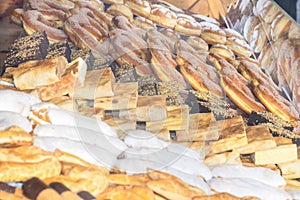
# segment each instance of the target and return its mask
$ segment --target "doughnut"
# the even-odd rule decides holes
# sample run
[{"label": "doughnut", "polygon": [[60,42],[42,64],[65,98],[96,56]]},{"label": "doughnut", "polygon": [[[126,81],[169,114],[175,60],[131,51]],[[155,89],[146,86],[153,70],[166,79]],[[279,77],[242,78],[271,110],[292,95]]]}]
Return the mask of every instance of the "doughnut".
[{"label": "doughnut", "polygon": [[199,37],[191,36],[192,37],[187,37],[189,38],[185,41],[190,45],[196,50],[201,50],[208,51],[209,49],[208,45],[203,39]]},{"label": "doughnut", "polygon": [[263,23],[259,23],[261,24],[256,25],[252,33],[251,38],[248,42],[249,42],[250,47],[254,53],[260,53],[270,37],[269,35],[270,33],[270,24]]},{"label": "doughnut", "polygon": [[151,7],[150,3],[146,0],[125,0],[125,4],[131,9],[133,13],[139,16],[147,18],[149,17],[151,11]]},{"label": "doughnut", "polygon": [[45,19],[42,14],[38,11],[34,10],[26,10],[22,16],[23,27],[25,31],[28,35],[32,35],[33,33],[41,31],[45,31],[50,42],[54,43],[55,42],[65,42],[68,38],[64,31],[53,27],[54,25],[55,27],[55,22],[51,22]]},{"label": "doughnut", "polygon": [[24,9],[20,8],[18,8],[14,9],[11,13],[10,18],[12,22],[20,26],[22,26],[22,18],[21,20],[23,13],[24,15]]},{"label": "doughnut", "polygon": [[259,65],[253,64],[253,63],[249,61],[244,59],[239,62],[240,63],[238,67],[238,69],[243,76],[253,85],[256,86],[254,85],[262,84],[268,87],[272,87],[274,89],[278,91],[281,91],[281,89],[274,83],[272,79],[271,79],[265,74],[264,74],[258,66]]},{"label": "doughnut", "polygon": [[151,11],[149,16],[148,19],[153,21],[155,23],[163,27],[174,29],[176,25],[177,20],[177,16],[174,12],[167,8],[163,6],[155,4],[156,5],[152,5]]},{"label": "doughnut", "polygon": [[238,56],[245,57],[250,57],[252,54],[252,52],[249,45],[248,44],[244,39],[240,39],[234,36],[230,37],[227,37],[226,39],[226,43],[225,43],[228,48],[232,50],[232,52]]},{"label": "doughnut", "polygon": [[253,89],[253,91],[257,98],[265,105],[267,109],[278,116],[282,119],[286,121],[289,121],[294,127],[298,127],[299,114],[293,105],[278,93],[274,88],[265,86],[264,84],[257,84]]},{"label": "doughnut", "polygon": [[148,18],[140,17],[135,17],[133,21],[133,23],[136,27],[146,30],[156,30],[156,26],[152,21],[147,19]]},{"label": "doughnut", "polygon": [[170,3],[166,1],[162,0],[158,0],[154,2],[155,4],[160,5],[169,9],[177,14],[183,14],[184,12],[181,8],[177,7]]},{"label": "doughnut", "polygon": [[226,46],[227,45],[219,44],[214,44],[216,45],[212,45],[209,50],[210,53],[218,54],[220,56],[229,61],[235,59],[235,56],[231,49]]},{"label": "doughnut", "polygon": [[201,32],[201,25],[193,19],[191,19],[184,17],[177,17],[177,21],[175,27],[175,31],[178,31],[180,33],[191,36],[200,36]]},{"label": "doughnut", "polygon": [[131,23],[133,20],[133,14],[130,8],[125,4],[113,4],[111,5],[107,8],[106,13],[111,14],[113,16],[121,15],[125,16]]},{"label": "doughnut", "polygon": [[243,30],[243,35],[247,42],[250,42],[251,40],[254,29],[257,25],[261,23],[260,19],[258,17],[254,16],[249,16],[245,23]]},{"label": "doughnut", "polygon": [[271,32],[270,32],[272,40],[274,41],[283,36],[287,34],[291,25],[292,21],[289,17],[282,13],[282,14],[279,15],[272,21],[271,26]]},{"label": "doughnut", "polygon": [[229,28],[225,28],[223,29],[225,33],[227,38],[234,37],[238,39],[243,40],[244,38],[240,33],[233,29]]},{"label": "doughnut", "polygon": [[215,26],[220,26],[220,23],[214,18],[210,17],[200,14],[192,14],[191,16],[198,22],[207,22],[217,25]]},{"label": "doughnut", "polygon": [[173,45],[170,46],[174,46],[176,42],[180,39],[180,34],[175,31],[171,29],[165,28],[163,28],[159,30],[159,33],[162,33],[159,35],[163,34],[161,35],[166,36],[160,39],[164,41],[166,40],[170,41],[168,43]]},{"label": "doughnut", "polygon": [[[165,48],[172,53],[175,53],[175,45],[179,38],[175,31],[168,29],[164,29],[160,31],[151,30],[146,33],[146,37],[147,39],[149,38],[152,40],[152,47],[154,47],[158,49],[165,49]],[[162,44],[162,46],[156,45],[158,44]],[[153,43],[153,40],[154,41],[156,42]]]},{"label": "doughnut", "polygon": [[225,44],[226,42],[226,33],[221,28],[214,24],[209,22],[200,22],[201,28],[202,26],[202,31],[200,37],[204,40],[209,44]]},{"label": "doughnut", "polygon": [[73,10],[77,13],[75,13],[65,21],[64,26],[64,30],[67,34],[72,42],[78,47],[81,48],[89,48],[95,51],[103,52],[102,48],[101,50],[101,45],[108,35],[107,31],[104,28],[98,21],[93,18],[93,14],[90,10],[86,8],[83,8],[79,10]]},{"label": "doughnut", "polygon": [[178,59],[181,58],[182,58],[184,62],[187,60],[190,62],[196,61],[194,65],[196,66],[198,65],[200,61],[204,63],[206,62],[206,55],[202,54],[200,54],[190,45],[185,41],[181,39],[182,40],[178,40],[175,45],[176,52]]},{"label": "doughnut", "polygon": [[255,100],[255,97],[248,86],[247,85],[248,81],[242,76],[239,73],[233,66],[222,58],[219,61],[222,67],[219,72],[220,74],[220,83],[227,96],[242,110],[246,113],[249,114],[253,111],[264,111],[266,110],[264,106],[260,103]]}]

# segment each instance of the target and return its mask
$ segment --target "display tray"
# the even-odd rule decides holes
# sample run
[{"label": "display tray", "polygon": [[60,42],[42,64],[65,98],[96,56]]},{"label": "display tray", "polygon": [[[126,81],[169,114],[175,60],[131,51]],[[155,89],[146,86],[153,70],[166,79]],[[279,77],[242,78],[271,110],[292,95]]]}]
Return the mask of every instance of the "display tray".
[{"label": "display tray", "polygon": [[162,1],[107,0],[99,1],[70,1],[26,0],[24,5],[0,21],[0,51],[1,67],[0,90],[0,199],[64,199],[287,199],[300,199],[299,118],[300,107],[299,90],[299,25],[272,1],[264,0],[253,1],[247,0],[234,1],[208,0],[169,3]]}]

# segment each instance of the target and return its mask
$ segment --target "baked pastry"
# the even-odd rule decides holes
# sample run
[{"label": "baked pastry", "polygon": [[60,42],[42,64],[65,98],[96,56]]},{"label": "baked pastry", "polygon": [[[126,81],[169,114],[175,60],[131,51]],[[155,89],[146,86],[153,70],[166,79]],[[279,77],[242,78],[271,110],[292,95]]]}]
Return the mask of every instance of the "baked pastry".
[{"label": "baked pastry", "polygon": [[175,31],[178,31],[180,33],[191,36],[200,36],[201,32],[201,27],[200,23],[196,22],[193,18],[191,19],[190,19],[186,17],[180,16],[181,17],[177,17],[177,21],[175,27]]},{"label": "baked pastry", "polygon": [[209,48],[207,43],[201,38],[200,37],[190,36],[192,37],[188,37],[186,41],[189,45],[190,45],[196,50],[201,50],[208,51]]},{"label": "baked pastry", "polygon": [[248,41],[251,48],[254,53],[260,53],[267,42],[269,40],[270,36],[270,24],[264,23],[258,23],[260,24],[256,25],[251,35],[251,39]]},{"label": "baked pastry", "polygon": [[17,9],[14,9],[11,13],[10,17],[11,21],[20,26],[22,26],[22,18],[21,20],[23,13],[24,15],[24,9],[20,8],[15,8]]},{"label": "baked pastry", "polygon": [[87,70],[91,70],[94,69],[95,65],[94,66],[95,62],[95,59],[93,54],[90,49],[86,48],[84,49],[80,49],[72,51],[71,55],[70,56],[71,61],[72,61],[78,58],[79,57],[80,57],[86,62],[87,66]]},{"label": "baked pastry", "polygon": [[53,83],[46,86],[43,86],[36,89],[37,94],[39,95],[41,99],[45,101],[68,94],[68,95],[72,96],[74,91],[74,87],[79,87],[83,85],[87,67],[85,61],[81,58],[80,57],[68,64],[66,71],[58,82]]},{"label": "baked pastry", "polygon": [[148,19],[151,20],[158,25],[162,26],[167,28],[174,29],[177,22],[177,16],[174,12],[167,8],[161,5],[157,5],[156,3],[156,5],[152,5],[151,11],[149,16]]},{"label": "baked pastry", "polygon": [[149,17],[151,11],[151,7],[150,3],[146,0],[125,0],[125,4],[131,9],[133,13],[139,16],[147,18]]},{"label": "baked pastry", "polygon": [[216,26],[220,26],[220,25],[219,21],[214,18],[206,16],[207,15],[197,14],[192,14],[191,16],[198,22],[207,22],[215,24]]},{"label": "baked pastry", "polygon": [[32,135],[26,132],[21,128],[17,126],[12,126],[8,128],[0,131],[0,147],[6,147],[4,148],[11,147],[24,146],[33,144],[33,139]]},{"label": "baked pastry", "polygon": [[81,8],[80,10],[73,10],[74,14],[67,19],[64,24],[64,31],[66,32],[70,39],[77,47],[82,48],[89,48],[92,50],[102,52],[105,54],[105,50],[102,49],[101,43],[105,40],[108,35],[107,31],[105,29],[101,24],[101,23],[94,19],[93,14],[89,9],[85,8]]},{"label": "baked pastry", "polygon": [[60,57],[55,57],[53,58],[40,61],[30,61],[20,64],[18,68],[16,68],[13,72],[14,81],[14,85],[19,89],[21,90],[30,89],[34,89],[40,86],[43,86],[57,82],[60,80],[66,69],[67,65],[67,59],[63,56],[58,56]]},{"label": "baked pastry", "polygon": [[116,4],[124,4],[125,3],[124,0],[102,0],[102,2],[109,5]]},{"label": "baked pastry", "polygon": [[48,52],[45,58],[45,59],[49,59],[55,57],[64,56],[67,60],[69,63],[71,60],[70,56],[71,54],[71,50],[67,42],[57,42],[59,43],[54,43],[49,45],[48,50]]},{"label": "baked pastry", "polygon": [[[5,60],[4,61],[4,67],[15,67],[19,65],[21,63],[31,60],[40,60],[44,59],[47,53],[49,42],[47,36],[45,32],[37,32],[32,35],[21,38],[14,41],[9,48],[9,52],[8,52]],[[28,44],[30,44],[29,46],[28,48]]]},{"label": "baked pastry", "polygon": [[133,24],[137,27],[145,30],[149,30],[150,28],[150,30],[154,29],[154,30],[156,29],[156,25],[150,20],[146,18],[142,17],[135,17],[133,21]]},{"label": "baked pastry", "polygon": [[288,38],[291,39],[299,39],[300,37],[299,25],[297,23],[293,22],[292,22],[289,29],[288,34]]},{"label": "baked pastry", "polygon": [[106,10],[106,13],[111,14],[113,16],[121,15],[125,16],[131,23],[133,20],[133,14],[130,8],[125,4],[114,4],[110,5]]},{"label": "baked pastry", "polygon": [[260,0],[256,5],[254,8],[254,14],[257,16],[261,17],[261,20],[262,18],[264,22],[268,23],[272,23],[273,21],[280,13],[281,12],[279,8],[273,1],[269,0],[263,1],[265,0]]},{"label": "baked pastry", "polygon": [[200,37],[204,40],[209,44],[225,44],[226,42],[226,33],[221,28],[214,24],[209,22],[200,22],[201,28],[202,26],[202,31]]},{"label": "baked pastry", "polygon": [[[235,56],[231,49],[226,46],[227,45],[219,44],[214,44],[216,45],[212,45],[209,50],[210,54],[210,56],[214,56],[212,55],[215,54],[216,54],[220,56],[229,61],[235,59]],[[220,69],[219,66],[218,69]],[[209,57],[211,58],[213,57]]]},{"label": "baked pastry", "polygon": [[258,24],[262,23],[258,17],[254,16],[249,16],[244,25],[243,31],[243,35],[247,42],[250,42],[251,40],[254,29]]},{"label": "baked pastry", "polygon": [[228,62],[221,58],[219,61],[222,67],[220,71],[220,83],[226,94],[238,107],[246,113],[249,114],[253,111],[264,111],[266,110],[264,106],[260,103],[255,100],[255,97],[252,92],[248,86],[248,82],[244,77],[240,75],[236,69],[230,64]]},{"label": "baked pastry", "polygon": [[68,38],[64,31],[57,28],[55,28],[55,22],[53,22],[49,21],[44,18],[43,14],[36,10],[26,10],[22,16],[23,27],[25,31],[28,35],[32,35],[33,33],[41,31],[45,31],[50,42],[65,42]]},{"label": "baked pastry", "polygon": [[273,41],[275,41],[279,38],[282,37],[287,34],[291,25],[292,21],[289,17],[282,13],[282,14],[279,15],[272,21],[271,26],[271,37]]}]

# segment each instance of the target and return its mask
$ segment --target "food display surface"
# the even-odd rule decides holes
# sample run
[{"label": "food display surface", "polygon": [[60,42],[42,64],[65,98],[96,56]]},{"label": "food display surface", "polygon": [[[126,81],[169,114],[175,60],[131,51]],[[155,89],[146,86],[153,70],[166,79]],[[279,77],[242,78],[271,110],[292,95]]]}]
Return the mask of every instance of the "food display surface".
[{"label": "food display surface", "polygon": [[299,87],[300,74],[298,70],[300,58],[299,49],[300,42],[299,26],[274,3],[269,0],[242,0],[229,3],[227,12],[214,10],[210,16],[188,11],[161,0],[25,0],[22,7],[11,11],[10,20],[21,29],[17,39],[9,43],[1,66],[0,89],[0,199],[98,199],[145,199],[154,200],[166,199],[183,200],[218,199],[300,199],[300,133],[299,114],[300,110]]}]

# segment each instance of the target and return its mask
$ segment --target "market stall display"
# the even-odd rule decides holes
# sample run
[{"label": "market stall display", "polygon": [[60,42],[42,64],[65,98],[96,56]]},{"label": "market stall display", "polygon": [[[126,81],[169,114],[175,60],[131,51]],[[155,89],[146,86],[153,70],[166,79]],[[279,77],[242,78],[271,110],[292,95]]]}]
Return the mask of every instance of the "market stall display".
[{"label": "market stall display", "polygon": [[0,99],[0,154],[0,181],[4,183],[0,190],[0,197],[4,199],[43,199],[50,195],[56,199],[267,199],[299,199],[300,162],[297,143],[299,139],[298,72],[298,26],[270,0],[249,1],[243,0],[230,4],[226,15],[216,19],[179,8],[165,1],[145,1],[127,0],[123,2],[88,0],[41,1],[27,0],[22,8],[17,8],[11,15],[12,21],[22,27],[23,32],[10,46],[2,68]]}]

